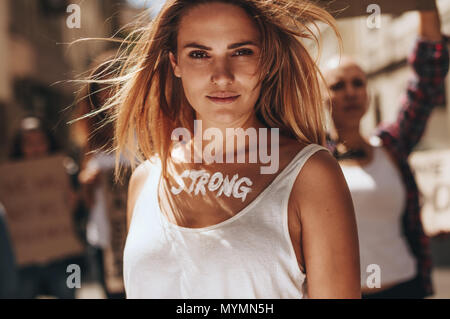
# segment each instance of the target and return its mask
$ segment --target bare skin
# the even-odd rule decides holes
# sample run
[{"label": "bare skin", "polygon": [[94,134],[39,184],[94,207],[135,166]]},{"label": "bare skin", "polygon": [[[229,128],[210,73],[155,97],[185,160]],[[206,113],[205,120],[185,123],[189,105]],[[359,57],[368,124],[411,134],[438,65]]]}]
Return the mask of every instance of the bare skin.
[{"label": "bare skin", "polygon": [[[362,149],[366,152],[367,156],[361,159],[350,159],[339,162],[342,166],[358,166],[362,167],[371,163],[373,156],[373,148],[369,143],[366,138],[362,136],[360,130],[361,120],[368,108],[369,99],[367,89],[367,80],[366,75],[359,65],[351,57],[343,57],[339,65],[331,65],[323,72],[330,92],[330,100],[332,107],[332,115],[335,128],[334,137],[340,143],[343,151],[347,149]],[[425,40],[430,41],[438,41],[442,40],[441,27],[439,13],[436,11],[419,12],[419,24],[418,35]],[[381,288],[362,288],[362,293],[375,293],[389,288],[398,284],[397,282],[384,284]],[[397,162],[392,159],[393,163],[397,166]]]},{"label": "bare skin", "polygon": [[[226,128],[262,128],[253,111],[260,89],[257,84],[257,63],[259,31],[243,10],[232,5],[221,3],[196,6],[182,20],[182,26],[178,38],[178,51],[176,56],[172,54],[171,58],[174,74],[182,79],[186,94],[197,114],[197,118],[203,120],[204,129],[215,126],[225,132]],[[328,152],[320,151],[308,160],[295,182],[288,203],[288,222],[290,234],[300,269],[307,273],[308,297],[313,298],[360,298],[359,258],[356,226],[352,203],[347,185],[337,162]],[[253,180],[253,191],[249,193],[245,202],[227,197],[216,198],[214,194],[208,193],[203,197],[183,193],[175,197],[168,191],[173,184],[171,178],[160,185],[158,196],[162,211],[171,223],[188,228],[202,228],[220,223],[236,215],[263,192],[305,145],[280,135],[280,163],[278,173],[263,176],[259,170],[261,163],[249,164],[183,164],[169,163],[169,171],[178,172],[188,168],[248,176]],[[144,183],[152,172],[148,165],[142,165],[135,170],[129,184],[128,221],[130,225],[135,203]],[[240,96],[234,103],[223,105],[217,105],[208,100],[208,96],[217,92],[231,92]],[[185,44],[194,42],[210,49],[195,48],[185,51]],[[196,56],[207,57],[205,61],[191,61],[189,57],[194,50]],[[252,43],[237,47],[233,44],[243,42]],[[226,149],[226,152],[236,152],[236,149]]]}]

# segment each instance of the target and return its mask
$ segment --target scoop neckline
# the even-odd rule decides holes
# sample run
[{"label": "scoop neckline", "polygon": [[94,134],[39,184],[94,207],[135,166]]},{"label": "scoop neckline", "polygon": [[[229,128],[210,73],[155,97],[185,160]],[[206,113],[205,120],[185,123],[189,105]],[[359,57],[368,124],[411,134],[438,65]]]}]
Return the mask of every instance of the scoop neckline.
[{"label": "scoop neckline", "polygon": [[158,196],[161,178],[161,168],[158,179],[158,182],[156,186],[155,199],[157,207],[157,212],[162,218],[165,224],[170,227],[185,232],[197,233],[202,232],[214,230],[225,226],[239,219],[243,216],[247,214],[249,210],[255,206],[260,200],[278,181],[285,173],[297,160],[306,150],[313,146],[318,144],[309,144],[299,151],[293,158],[281,171],[268,186],[253,199],[249,204],[244,207],[233,216],[223,221],[216,224],[204,227],[198,228],[193,228],[181,226],[175,224],[169,221],[162,211],[160,205]]},{"label": "scoop neckline", "polygon": [[373,151],[373,155],[371,161],[367,163],[364,165],[344,165],[340,164],[341,167],[347,169],[359,169],[366,170],[372,167],[376,162],[379,155],[379,151],[384,151],[383,148],[383,146],[376,146],[372,145]]}]

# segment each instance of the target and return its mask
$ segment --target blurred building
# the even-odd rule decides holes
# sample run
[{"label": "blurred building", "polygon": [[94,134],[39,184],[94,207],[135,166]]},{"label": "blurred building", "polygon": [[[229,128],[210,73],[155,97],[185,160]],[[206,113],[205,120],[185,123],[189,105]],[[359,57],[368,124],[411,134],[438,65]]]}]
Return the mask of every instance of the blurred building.
[{"label": "blurred building", "polygon": [[[9,143],[21,117],[27,115],[35,115],[46,119],[62,142],[67,146],[68,127],[66,123],[70,117],[71,107],[78,87],[69,81],[85,76],[89,65],[95,57],[104,51],[111,48],[112,44],[106,41],[87,41],[69,45],[73,41],[84,38],[107,38],[118,32],[123,25],[131,20],[140,10],[129,6],[125,0],[68,1],[64,0],[1,0],[0,6],[0,161],[7,158]],[[80,28],[71,28],[67,22],[73,12],[68,10],[69,4],[78,4],[80,9]]]}]

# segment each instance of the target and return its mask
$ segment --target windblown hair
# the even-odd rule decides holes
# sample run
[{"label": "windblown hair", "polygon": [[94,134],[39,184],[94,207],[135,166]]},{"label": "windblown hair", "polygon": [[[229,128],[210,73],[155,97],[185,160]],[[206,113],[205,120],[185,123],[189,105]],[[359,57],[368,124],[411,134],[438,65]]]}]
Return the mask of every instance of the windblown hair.
[{"label": "windblown hair", "polygon": [[114,70],[120,67],[120,63],[114,60],[115,56],[115,51],[106,51],[95,59],[92,63],[91,68],[90,81],[87,81],[78,93],[77,103],[74,112],[73,118],[78,119],[73,123],[72,136],[77,145],[82,149],[84,154],[88,154],[100,150],[111,151],[113,146],[114,126],[111,116],[109,116],[111,109],[104,107],[109,99],[113,94],[112,89],[115,89],[111,84],[116,75]]},{"label": "windblown hair", "polygon": [[[326,135],[322,101],[319,82],[321,75],[316,62],[311,56],[302,40],[312,40],[320,47],[319,37],[314,33],[313,26],[320,36],[317,21],[330,25],[339,37],[334,18],[326,11],[306,0],[167,0],[164,6],[155,19],[146,26],[137,29],[123,42],[126,46],[115,60],[124,60],[119,74],[111,83],[116,86],[115,93],[99,112],[110,109],[115,123],[115,148],[118,159],[121,154],[127,157],[134,167],[136,163],[157,156],[162,160],[164,177],[166,173],[166,160],[169,156],[172,143],[170,134],[175,128],[183,127],[193,131],[195,113],[184,93],[181,80],[174,75],[169,59],[169,52],[177,53],[177,37],[179,25],[182,18],[190,9],[200,4],[222,2],[242,7],[255,22],[262,36],[261,43],[261,58],[259,62],[259,77],[261,85],[261,94],[255,106],[255,112],[259,120],[269,128],[280,128],[280,133],[306,143],[324,144]],[[119,161],[116,160],[116,176],[120,175]]]}]

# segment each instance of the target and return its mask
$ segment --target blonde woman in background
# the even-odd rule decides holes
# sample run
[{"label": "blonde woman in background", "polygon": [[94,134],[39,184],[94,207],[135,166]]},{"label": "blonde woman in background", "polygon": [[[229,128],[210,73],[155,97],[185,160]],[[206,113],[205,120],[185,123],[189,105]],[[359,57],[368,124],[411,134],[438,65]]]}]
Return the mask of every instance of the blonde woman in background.
[{"label": "blonde woman in background", "polygon": [[[363,298],[422,298],[433,294],[431,278],[431,257],[428,238],[424,233],[420,215],[419,193],[408,162],[409,155],[420,140],[432,111],[435,106],[445,104],[445,93],[444,80],[449,68],[449,56],[446,43],[442,36],[438,11],[424,11],[419,13],[418,39],[408,60],[414,71],[408,83],[399,114],[395,122],[378,126],[373,138],[369,140],[362,136],[360,132],[361,119],[368,109],[367,77],[361,67],[351,58],[343,57],[339,64],[331,64],[324,73],[330,93],[330,103],[335,130],[329,146],[339,160],[345,177],[351,192],[355,208],[360,244],[361,281]],[[369,278],[375,269],[380,276],[378,284]]]}]

